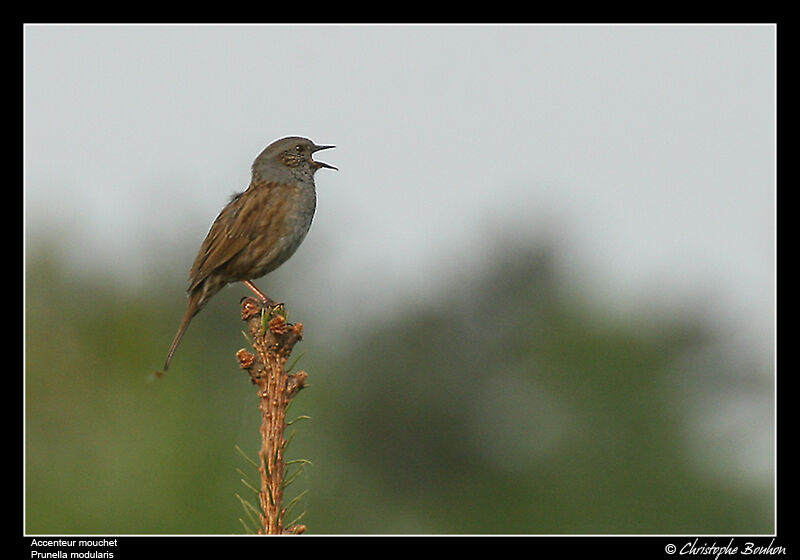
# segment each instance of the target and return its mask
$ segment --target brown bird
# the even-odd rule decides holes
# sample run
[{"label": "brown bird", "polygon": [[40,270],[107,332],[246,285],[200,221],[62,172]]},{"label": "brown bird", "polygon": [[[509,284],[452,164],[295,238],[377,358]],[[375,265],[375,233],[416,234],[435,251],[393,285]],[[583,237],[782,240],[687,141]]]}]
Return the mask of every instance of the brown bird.
[{"label": "brown bird", "polygon": [[191,320],[206,304],[210,298],[229,283],[242,282],[249,288],[267,305],[277,305],[251,282],[276,269],[294,254],[309,230],[316,207],[315,172],[321,168],[338,169],[331,165],[313,160],[312,153],[335,146],[318,146],[308,139],[300,137],[288,137],[273,142],[253,160],[251,184],[244,192],[234,195],[215,220],[202,244],[190,271],[187,309],[170,349],[164,365],[164,372],[168,369],[175,351]]}]

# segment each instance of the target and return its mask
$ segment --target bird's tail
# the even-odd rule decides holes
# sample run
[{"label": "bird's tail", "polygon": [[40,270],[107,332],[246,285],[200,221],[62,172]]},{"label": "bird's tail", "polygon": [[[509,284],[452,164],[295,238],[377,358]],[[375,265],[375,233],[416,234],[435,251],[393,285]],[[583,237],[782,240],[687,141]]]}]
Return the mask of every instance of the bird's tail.
[{"label": "bird's tail", "polygon": [[200,307],[198,305],[201,295],[202,290],[196,290],[191,292],[188,300],[186,312],[182,320],[168,353],[163,369],[164,373],[168,369],[173,356],[189,324],[194,316],[200,311]]}]

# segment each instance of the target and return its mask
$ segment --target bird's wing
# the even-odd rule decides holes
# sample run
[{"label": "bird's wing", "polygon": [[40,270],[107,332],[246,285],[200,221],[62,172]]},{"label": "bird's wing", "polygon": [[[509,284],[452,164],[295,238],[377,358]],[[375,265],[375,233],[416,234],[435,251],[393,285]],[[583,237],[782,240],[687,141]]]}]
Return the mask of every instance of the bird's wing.
[{"label": "bird's wing", "polygon": [[237,204],[237,200],[245,193],[241,193],[232,198],[231,202],[222,210],[212,225],[197,255],[190,272],[190,291],[206,278],[210,273],[222,266],[242,250],[250,241],[250,237],[247,233],[247,229],[242,225],[247,222],[248,206]]},{"label": "bird's wing", "polygon": [[260,260],[270,260],[274,255],[269,254],[278,250],[277,242],[282,234],[280,217],[287,213],[292,186],[283,184],[270,182],[256,189],[252,188],[233,197],[213,223],[200,249],[190,272],[190,291],[196,287],[214,271],[223,267],[249,244],[258,238],[262,240],[262,254],[258,256]]}]

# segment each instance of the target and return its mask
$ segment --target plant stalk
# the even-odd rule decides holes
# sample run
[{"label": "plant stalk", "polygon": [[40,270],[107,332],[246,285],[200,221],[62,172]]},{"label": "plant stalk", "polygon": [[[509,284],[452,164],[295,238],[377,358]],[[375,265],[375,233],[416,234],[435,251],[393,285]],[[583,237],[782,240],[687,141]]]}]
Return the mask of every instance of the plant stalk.
[{"label": "plant stalk", "polygon": [[255,298],[243,298],[242,303],[242,319],[247,322],[255,354],[243,349],[236,353],[241,367],[249,372],[252,383],[256,385],[262,422],[260,430],[261,438],[260,463],[258,468],[261,480],[259,499],[261,507],[259,534],[298,534],[305,531],[305,525],[292,525],[284,527],[283,489],[285,485],[286,465],[284,453],[287,442],[285,436],[287,406],[296,393],[306,385],[307,373],[302,371],[287,375],[285,365],[295,344],[302,338],[303,324],[289,324],[283,315],[276,314]]}]

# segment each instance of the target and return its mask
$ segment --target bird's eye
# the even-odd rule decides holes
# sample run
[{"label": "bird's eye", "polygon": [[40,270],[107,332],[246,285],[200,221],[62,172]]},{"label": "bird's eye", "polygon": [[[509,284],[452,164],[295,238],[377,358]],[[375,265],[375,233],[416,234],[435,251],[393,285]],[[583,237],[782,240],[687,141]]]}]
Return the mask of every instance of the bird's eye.
[{"label": "bird's eye", "polygon": [[295,146],[295,148],[298,153],[302,153],[303,151],[303,146],[300,144],[299,144]]}]

